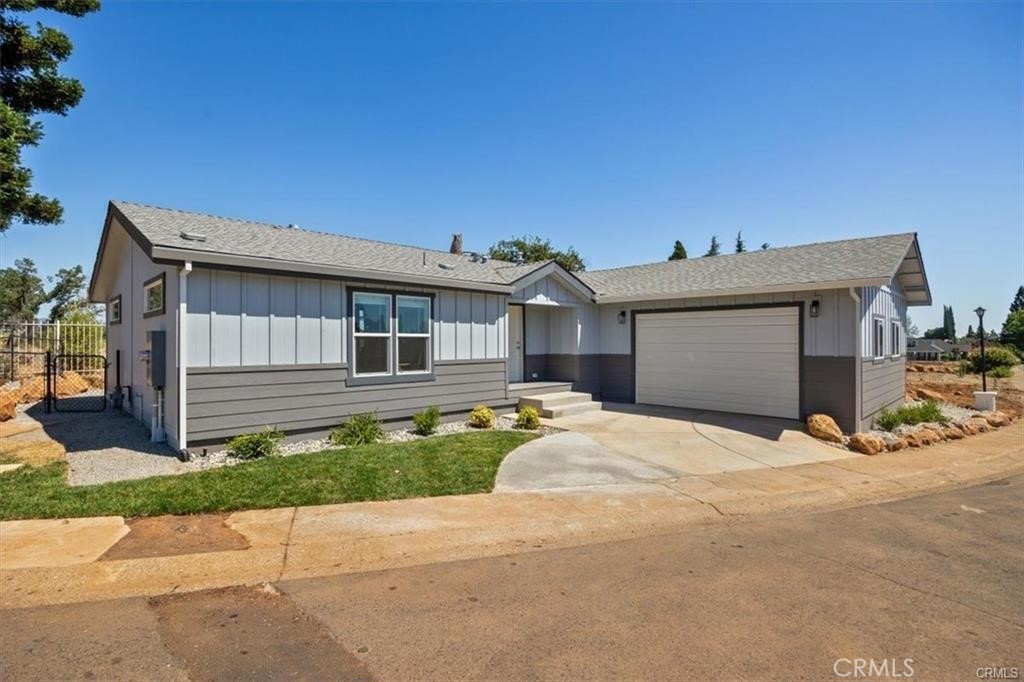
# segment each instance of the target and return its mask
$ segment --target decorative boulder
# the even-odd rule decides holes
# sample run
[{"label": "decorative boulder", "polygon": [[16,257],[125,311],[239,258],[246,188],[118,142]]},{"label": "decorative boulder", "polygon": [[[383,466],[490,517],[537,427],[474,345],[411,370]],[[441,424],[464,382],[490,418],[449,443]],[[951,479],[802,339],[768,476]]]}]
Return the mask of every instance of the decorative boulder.
[{"label": "decorative boulder", "polygon": [[809,434],[818,439],[839,443],[843,443],[843,435],[841,430],[833,418],[824,414],[812,414],[807,419],[807,427]]},{"label": "decorative boulder", "polygon": [[851,449],[866,455],[875,455],[885,450],[886,446],[885,441],[880,437],[876,435],[868,433],[855,433],[849,437],[849,445]]},{"label": "decorative boulder", "polygon": [[1008,418],[1002,411],[994,411],[983,415],[988,424],[993,427],[999,427],[1004,426],[1010,423]]},{"label": "decorative boulder", "polygon": [[971,418],[970,423],[975,427],[979,433],[984,433],[992,430],[987,420],[984,416],[979,415]]},{"label": "decorative boulder", "polygon": [[17,401],[13,394],[5,391],[6,392],[0,392],[0,422],[9,420],[15,418]]},{"label": "decorative boulder", "polygon": [[964,433],[960,429],[956,427],[951,425],[944,428],[942,433],[947,440],[958,440],[964,438]]},{"label": "decorative boulder", "polygon": [[965,422],[956,425],[962,432],[965,436],[973,435],[977,435],[979,431],[977,426],[971,422]]},{"label": "decorative boulder", "polygon": [[55,384],[58,395],[63,396],[67,396],[79,394],[88,391],[90,386],[81,375],[73,371],[69,371],[63,373],[56,377]]},{"label": "decorative boulder", "polygon": [[917,398],[923,400],[932,400],[938,402],[944,401],[944,396],[938,392],[927,388],[916,388],[916,394]]},{"label": "decorative boulder", "polygon": [[907,434],[906,439],[908,444],[912,447],[921,447],[933,444],[940,441],[939,435],[930,429],[926,428]]},{"label": "decorative boulder", "polygon": [[899,451],[908,447],[908,441],[904,438],[900,437],[898,438],[894,438],[886,442],[886,446],[887,450],[891,452]]}]

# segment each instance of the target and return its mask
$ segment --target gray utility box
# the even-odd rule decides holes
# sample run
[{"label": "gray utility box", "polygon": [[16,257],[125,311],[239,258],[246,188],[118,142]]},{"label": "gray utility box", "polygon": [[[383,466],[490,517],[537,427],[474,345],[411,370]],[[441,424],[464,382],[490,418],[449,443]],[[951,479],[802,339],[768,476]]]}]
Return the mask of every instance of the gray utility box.
[{"label": "gray utility box", "polygon": [[166,332],[161,330],[146,331],[144,356],[146,364],[147,385],[155,387],[164,387],[166,383]]}]

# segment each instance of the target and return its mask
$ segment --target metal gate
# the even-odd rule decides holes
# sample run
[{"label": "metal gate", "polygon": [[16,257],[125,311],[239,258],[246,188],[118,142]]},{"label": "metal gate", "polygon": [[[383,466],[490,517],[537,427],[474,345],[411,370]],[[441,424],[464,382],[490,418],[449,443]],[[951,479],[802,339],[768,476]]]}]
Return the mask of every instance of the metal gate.
[{"label": "metal gate", "polygon": [[96,412],[103,411],[107,404],[106,370],[108,365],[105,356],[92,354],[55,354],[50,359],[47,385],[48,406],[59,412]]}]

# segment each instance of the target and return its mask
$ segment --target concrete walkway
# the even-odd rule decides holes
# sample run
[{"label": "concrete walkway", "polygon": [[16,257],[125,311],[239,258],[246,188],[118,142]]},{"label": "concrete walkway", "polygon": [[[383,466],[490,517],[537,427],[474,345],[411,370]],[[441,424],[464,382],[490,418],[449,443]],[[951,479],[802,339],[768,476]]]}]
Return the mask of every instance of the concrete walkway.
[{"label": "concrete walkway", "polygon": [[[765,468],[633,483],[518,492],[236,512],[213,521],[226,527],[225,536],[241,535],[240,541],[164,556],[125,551],[139,529],[121,517],[0,522],[0,609],[163,594],[301,578],[344,574],[525,552],[673,533],[690,527],[729,522],[741,518],[848,507],[963,486],[1024,472],[1024,421],[994,432],[928,448],[870,457],[850,457],[777,469]],[[181,520],[166,524],[167,533],[180,533]],[[198,528],[203,517],[187,517]]]},{"label": "concrete walkway", "polygon": [[788,420],[676,408],[607,403],[603,410],[542,421],[570,432],[530,442],[509,454],[498,471],[496,491],[510,492],[585,485],[607,485],[790,466],[838,460],[860,456],[825,444],[805,434],[801,423]]}]

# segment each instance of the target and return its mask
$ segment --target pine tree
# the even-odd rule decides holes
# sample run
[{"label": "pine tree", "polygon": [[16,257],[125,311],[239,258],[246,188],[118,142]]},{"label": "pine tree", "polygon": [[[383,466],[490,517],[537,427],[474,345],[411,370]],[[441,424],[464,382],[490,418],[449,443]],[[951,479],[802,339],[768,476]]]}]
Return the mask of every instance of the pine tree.
[{"label": "pine tree", "polygon": [[943,325],[946,340],[956,340],[956,332],[954,314],[951,306],[944,306]]},{"label": "pine tree", "polygon": [[703,256],[715,256],[719,255],[720,251],[720,244],[717,239],[717,236],[713,236],[711,242],[708,252]]},{"label": "pine tree", "polygon": [[972,325],[969,325],[966,335],[966,338],[973,338],[975,337],[975,333]]},{"label": "pine tree", "polygon": [[742,237],[742,231],[738,232],[736,237],[735,252],[737,253],[741,253],[746,252],[745,243]]},{"label": "pine tree", "polygon": [[1024,285],[1018,287],[1018,289],[1014,298],[1010,306],[1010,313],[1016,312],[1024,309]]},{"label": "pine tree", "polygon": [[680,240],[676,240],[674,244],[673,250],[667,260],[671,261],[687,259],[687,253],[684,246]]}]

